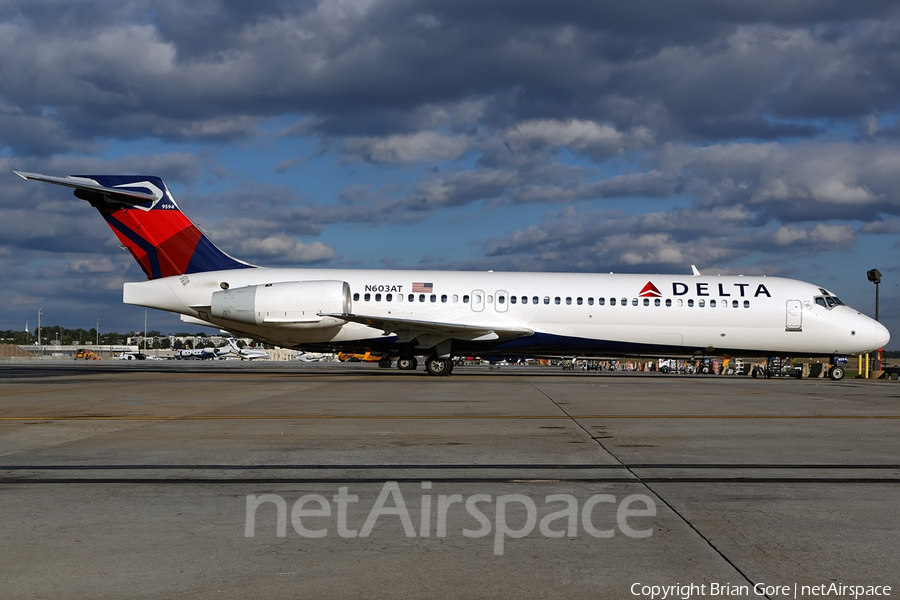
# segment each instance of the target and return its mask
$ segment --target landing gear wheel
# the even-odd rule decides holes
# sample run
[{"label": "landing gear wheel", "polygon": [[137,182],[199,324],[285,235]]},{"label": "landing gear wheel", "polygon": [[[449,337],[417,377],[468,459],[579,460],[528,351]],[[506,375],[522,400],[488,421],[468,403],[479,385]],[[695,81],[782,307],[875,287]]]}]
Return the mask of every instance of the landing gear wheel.
[{"label": "landing gear wheel", "polygon": [[391,366],[391,359],[385,357],[378,360],[378,366],[381,368],[390,368]]},{"label": "landing gear wheel", "polygon": [[438,376],[448,376],[452,370],[452,361],[448,359],[436,357],[430,357],[425,362],[426,371],[427,371],[429,375]]},{"label": "landing gear wheel", "polygon": [[397,365],[398,369],[403,370],[415,370],[418,365],[417,359],[415,357],[411,357],[407,358],[402,357],[397,360]]},{"label": "landing gear wheel", "polygon": [[835,381],[839,381],[843,378],[845,373],[843,367],[835,366],[828,370],[828,375],[830,379]]}]

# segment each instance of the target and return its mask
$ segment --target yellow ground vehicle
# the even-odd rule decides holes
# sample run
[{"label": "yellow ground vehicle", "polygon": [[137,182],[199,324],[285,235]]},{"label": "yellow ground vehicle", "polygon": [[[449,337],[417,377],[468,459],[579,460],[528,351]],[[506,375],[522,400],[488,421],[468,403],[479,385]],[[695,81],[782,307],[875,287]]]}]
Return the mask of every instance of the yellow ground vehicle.
[{"label": "yellow ground vehicle", "polygon": [[101,360],[101,357],[96,353],[91,350],[83,349],[78,349],[75,355],[74,360]]},{"label": "yellow ground vehicle", "polygon": [[342,362],[377,362],[381,359],[380,355],[374,355],[370,352],[366,352],[365,354],[347,353],[340,352],[337,356],[338,360]]}]

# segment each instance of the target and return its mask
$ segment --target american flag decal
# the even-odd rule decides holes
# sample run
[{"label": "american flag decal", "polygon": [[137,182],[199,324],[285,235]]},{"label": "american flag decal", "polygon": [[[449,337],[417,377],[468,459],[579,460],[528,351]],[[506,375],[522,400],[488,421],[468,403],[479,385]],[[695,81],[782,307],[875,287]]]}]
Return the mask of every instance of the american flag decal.
[{"label": "american flag decal", "polygon": [[433,293],[433,283],[413,282],[412,285],[412,293]]}]

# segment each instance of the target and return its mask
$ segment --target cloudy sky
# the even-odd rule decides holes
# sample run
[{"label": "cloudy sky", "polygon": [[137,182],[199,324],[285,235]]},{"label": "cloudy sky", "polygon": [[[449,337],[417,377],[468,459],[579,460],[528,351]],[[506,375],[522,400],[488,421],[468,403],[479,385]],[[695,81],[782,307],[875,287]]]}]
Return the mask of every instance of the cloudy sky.
[{"label": "cloudy sky", "polygon": [[[121,305],[121,283],[144,277],[94,210],[62,188],[20,181],[12,169],[54,174],[133,173],[162,175],[184,210],[227,252],[256,264],[386,268],[689,273],[691,263],[707,273],[782,275],[821,284],[867,314],[874,314],[874,287],[865,278],[866,269],[882,270],[881,314],[900,348],[900,110],[900,8],[894,0],[759,0],[751,2],[696,0],[505,2],[371,0],[314,2],[218,0],[0,0],[0,303],[0,329],[33,328],[39,306],[47,323],[125,331],[143,326],[143,309]],[[176,316],[150,314],[150,328],[180,330]]]}]

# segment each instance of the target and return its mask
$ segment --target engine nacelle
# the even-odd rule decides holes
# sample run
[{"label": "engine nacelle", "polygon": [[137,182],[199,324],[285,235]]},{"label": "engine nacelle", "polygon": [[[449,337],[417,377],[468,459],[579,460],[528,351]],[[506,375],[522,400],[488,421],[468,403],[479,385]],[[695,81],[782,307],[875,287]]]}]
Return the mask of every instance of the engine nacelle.
[{"label": "engine nacelle", "polygon": [[346,321],[332,317],[321,317],[319,313],[350,313],[352,308],[349,283],[343,281],[329,280],[317,280],[263,284],[219,291],[212,294],[211,311],[212,317],[256,326],[265,325],[282,326],[287,328],[318,329],[344,325]]}]

